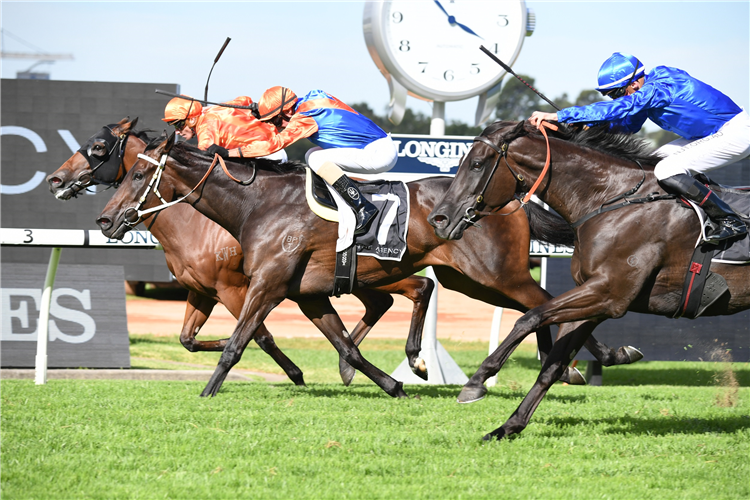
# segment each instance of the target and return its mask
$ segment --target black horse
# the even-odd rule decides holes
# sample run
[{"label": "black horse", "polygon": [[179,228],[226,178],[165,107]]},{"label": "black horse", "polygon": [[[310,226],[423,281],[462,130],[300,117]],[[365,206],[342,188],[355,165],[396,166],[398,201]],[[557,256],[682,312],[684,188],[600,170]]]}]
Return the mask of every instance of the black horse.
[{"label": "black horse", "polygon": [[[559,131],[550,131],[549,150],[542,135],[527,122],[498,122],[488,127],[477,140],[460,167],[448,191],[428,217],[439,237],[458,239],[471,233],[465,229],[485,214],[477,210],[502,207],[535,184],[538,188],[537,195],[575,227],[575,246],[571,268],[577,287],[528,312],[517,321],[511,333],[483,363],[461,392],[464,398],[475,399],[484,394],[483,381],[498,372],[515,348],[530,332],[552,324],[561,324],[561,332],[534,386],[508,421],[485,437],[499,439],[522,431],[549,388],[559,377],[598,324],[607,319],[622,317],[628,310],[672,317],[680,306],[683,283],[701,228],[696,215],[664,193],[653,174],[653,166],[661,159],[650,154],[648,146],[635,137],[610,133],[601,128],[579,129],[560,125]],[[732,314],[750,308],[750,265],[712,264],[710,270],[724,277],[730,290],[703,313],[707,316]],[[598,212],[601,207],[614,204],[614,200],[624,203],[620,209]],[[548,153],[551,157],[549,171],[544,167]],[[652,202],[623,202],[645,199],[657,200]]]}]

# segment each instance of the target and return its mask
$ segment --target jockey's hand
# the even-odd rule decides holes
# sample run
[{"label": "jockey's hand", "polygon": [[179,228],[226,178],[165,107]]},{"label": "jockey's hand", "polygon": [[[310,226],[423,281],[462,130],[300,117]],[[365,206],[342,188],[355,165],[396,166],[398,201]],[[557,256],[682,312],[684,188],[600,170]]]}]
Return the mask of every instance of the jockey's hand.
[{"label": "jockey's hand", "polygon": [[227,149],[215,144],[212,144],[207,150],[207,152],[212,155],[217,154],[221,157],[225,159],[229,159],[229,152]]},{"label": "jockey's hand", "polygon": [[538,111],[534,111],[529,119],[529,121],[532,125],[538,128],[542,126],[539,124],[543,121],[557,121],[557,113],[549,113]]}]

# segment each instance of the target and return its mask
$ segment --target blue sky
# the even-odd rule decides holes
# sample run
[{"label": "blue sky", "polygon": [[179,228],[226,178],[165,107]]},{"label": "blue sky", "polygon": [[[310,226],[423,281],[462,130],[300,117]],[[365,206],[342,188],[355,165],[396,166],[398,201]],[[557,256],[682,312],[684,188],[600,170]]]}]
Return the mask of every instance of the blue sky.
[{"label": "blue sky", "polygon": [[[218,101],[245,94],[257,99],[268,86],[286,85],[300,94],[320,87],[348,103],[365,102],[381,114],[389,99],[387,84],[368,55],[362,32],[363,2],[135,2],[2,1],[3,52],[34,52],[35,48],[51,53],[73,53],[74,60],[39,66],[36,70],[49,71],[53,80],[179,83],[184,93],[201,97],[215,55],[228,35],[232,40],[212,74],[208,99]],[[513,70],[536,78],[536,88],[552,99],[566,91],[573,98],[582,90],[594,87],[599,66],[614,50],[632,53],[645,63],[647,70],[656,65],[677,66],[724,92],[747,110],[750,106],[750,1],[719,2],[623,2],[600,0],[595,2],[529,1],[525,4],[536,12],[536,32],[526,40]],[[446,104],[446,119],[473,122],[477,99]],[[2,59],[2,78],[11,78],[34,63],[30,60]],[[430,116],[431,104],[410,97],[407,105]]]}]

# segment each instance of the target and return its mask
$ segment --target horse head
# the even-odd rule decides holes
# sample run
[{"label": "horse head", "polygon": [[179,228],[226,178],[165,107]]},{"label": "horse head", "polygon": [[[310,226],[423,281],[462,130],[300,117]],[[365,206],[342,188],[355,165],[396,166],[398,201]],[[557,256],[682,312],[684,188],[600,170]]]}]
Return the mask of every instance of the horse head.
[{"label": "horse head", "polygon": [[516,172],[508,154],[508,145],[514,140],[528,133],[525,127],[525,122],[495,122],[484,130],[480,136],[475,138],[474,144],[462,162],[449,188],[428,217],[429,223],[434,227],[437,236],[444,239],[460,239],[467,228],[485,215],[479,211],[485,208],[494,209],[502,207],[515,198],[515,193],[525,186],[524,177]]},{"label": "horse head", "polygon": [[[143,151],[144,143],[134,144],[128,141],[138,120],[137,116],[132,122],[126,117],[115,124],[111,124],[104,127],[96,134],[90,137],[86,143],[59,168],[46,179],[50,187],[50,191],[60,200],[67,200],[76,196],[80,191],[93,184],[102,184],[110,186],[116,186],[125,174],[127,167],[125,160],[126,153],[134,155]],[[128,149],[128,143],[133,145]]]},{"label": "horse head", "polygon": [[144,219],[144,210],[156,204],[154,198],[158,197],[163,203],[168,203],[164,200],[174,195],[173,190],[168,186],[160,185],[168,156],[175,143],[175,135],[173,132],[169,137],[160,142],[161,138],[150,145],[143,154],[138,154],[139,158],[123,178],[119,188],[113,197],[109,201],[96,221],[105,236],[116,239],[122,239],[127,232],[131,230]]}]

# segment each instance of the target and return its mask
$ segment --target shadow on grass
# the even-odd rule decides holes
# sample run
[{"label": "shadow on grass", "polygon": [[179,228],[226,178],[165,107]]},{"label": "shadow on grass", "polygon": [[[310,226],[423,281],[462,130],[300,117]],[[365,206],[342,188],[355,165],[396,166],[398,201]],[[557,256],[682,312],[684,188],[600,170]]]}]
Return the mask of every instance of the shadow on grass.
[{"label": "shadow on grass", "polygon": [[[680,368],[677,361],[674,368],[655,369],[644,366],[632,365],[625,367],[617,367],[603,368],[602,375],[602,383],[606,386],[631,386],[654,385],[689,386],[715,386],[717,374],[726,371],[729,365],[718,363],[712,363],[704,368]],[[750,370],[737,363],[730,367],[740,387],[750,387]]]},{"label": "shadow on grass", "polygon": [[588,427],[595,426],[598,433],[618,435],[646,435],[659,436],[681,434],[732,433],[743,431],[750,429],[750,415],[730,415],[711,419],[686,417],[664,416],[656,418],[645,417],[623,416],[594,419],[585,419],[570,417],[553,417],[544,419],[543,422],[550,425],[539,434],[551,437],[569,436],[572,427],[581,426]]}]

